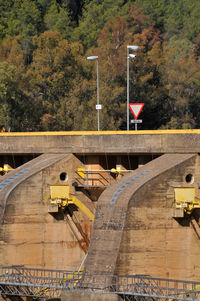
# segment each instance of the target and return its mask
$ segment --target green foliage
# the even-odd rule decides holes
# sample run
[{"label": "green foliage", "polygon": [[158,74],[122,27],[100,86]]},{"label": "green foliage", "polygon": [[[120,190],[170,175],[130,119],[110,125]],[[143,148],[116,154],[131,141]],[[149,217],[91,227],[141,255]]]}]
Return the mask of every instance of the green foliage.
[{"label": "green foliage", "polygon": [[0,0],[0,99],[1,103],[0,112],[0,127],[13,130],[92,130],[97,129],[97,112],[95,107],[97,100],[96,75],[96,61],[87,61],[86,56],[91,55],[98,55],[101,112],[100,110],[100,126],[102,130],[109,130],[126,129],[127,69],[127,45],[140,45],[136,59],[129,61],[130,81],[130,102],[144,102],[144,107],[141,114],[143,129],[172,128],[194,128],[200,127],[200,19],[200,0],[115,0]]},{"label": "green foliage", "polygon": [[44,130],[48,128],[52,130],[55,129],[59,130],[60,129],[70,130],[76,127],[81,127],[81,123],[77,121],[77,125],[73,124],[76,119],[77,111],[77,107],[81,107],[80,102],[86,101],[84,94],[88,95],[86,91],[80,89],[80,85],[76,88],[77,84],[81,84],[84,80],[85,74],[87,71],[84,70],[86,62],[85,58],[82,57],[83,51],[82,45],[78,43],[70,43],[61,36],[59,32],[47,31],[41,35],[34,38],[34,45],[36,49],[33,54],[33,61],[29,69],[27,74],[30,84],[29,93],[32,93],[34,98],[41,104],[41,119],[39,124],[39,128]]},{"label": "green foliage", "polygon": [[40,29],[41,19],[41,14],[35,2],[34,1],[24,0],[23,1],[19,0],[15,0],[14,4],[12,8],[11,13],[9,16],[7,24],[8,26],[7,30],[7,34],[12,35],[20,35],[23,37],[32,36],[38,33]]},{"label": "green foliage", "polygon": [[200,2],[197,0],[192,1],[188,0],[180,0],[176,2],[173,1],[168,7],[168,12],[166,17],[165,26],[165,30],[168,36],[168,37],[173,35],[173,34],[185,37],[191,40],[199,33],[200,23]]},{"label": "green foliage", "polygon": [[3,126],[6,130],[17,131],[22,131],[27,129],[28,126],[30,131],[36,117],[34,114],[34,107],[31,99],[27,97],[20,87],[19,80],[16,67],[9,64],[5,62],[0,63],[0,100],[1,104],[0,113],[0,127],[3,128]]},{"label": "green foliage", "polygon": [[70,26],[70,22],[69,13],[67,9],[62,7],[58,5],[56,1],[51,1],[51,5],[48,10],[44,18],[45,24],[47,29],[60,32],[63,37],[66,38],[70,38],[71,34]]},{"label": "green foliage", "polygon": [[157,28],[162,31],[167,39],[173,36],[173,35],[177,36],[178,35],[187,38],[191,40],[199,33],[200,23],[200,4],[199,0],[178,0],[174,1],[170,0],[136,0],[139,6],[144,12],[146,15],[150,16],[150,19],[155,22]]},{"label": "green foliage", "polygon": [[103,29],[104,25],[108,20],[113,18],[114,16],[123,14],[123,10],[122,8],[124,0],[118,0],[114,1],[110,0],[101,1],[95,0],[88,3],[85,8],[83,12],[83,16],[80,21],[78,27],[74,30],[73,35],[73,40],[80,40],[86,49],[92,47],[97,47],[97,39],[100,32]]},{"label": "green foliage", "polygon": [[4,38],[7,32],[8,22],[8,18],[12,11],[13,1],[11,0],[3,1],[5,0],[0,0],[0,37],[1,39]]},{"label": "green foliage", "polygon": [[140,8],[141,8],[145,15],[149,16],[151,20],[155,22],[156,26],[159,30],[163,31],[165,22],[166,15],[166,11],[167,11],[169,6],[172,5],[173,5],[174,1],[168,0],[150,0],[152,1],[146,0],[136,0],[136,2]]},{"label": "green foliage", "polygon": [[68,10],[70,14],[71,18],[71,20],[76,22],[77,26],[78,25],[79,19],[82,14],[82,10],[85,3],[85,1],[83,0],[64,0],[60,1],[64,7],[65,5]]}]

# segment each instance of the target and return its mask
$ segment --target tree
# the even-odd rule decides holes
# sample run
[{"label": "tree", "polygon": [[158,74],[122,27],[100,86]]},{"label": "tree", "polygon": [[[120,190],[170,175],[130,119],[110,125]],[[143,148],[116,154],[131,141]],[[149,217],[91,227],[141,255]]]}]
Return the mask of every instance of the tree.
[{"label": "tree", "polygon": [[85,2],[84,0],[58,0],[57,2],[61,4],[62,6],[67,8],[70,14],[71,18],[71,20],[76,22],[77,26],[79,23],[79,19],[82,15],[82,10],[84,6]]},{"label": "tree", "polygon": [[198,108],[200,78],[199,67],[199,59],[195,55],[194,50],[194,46],[189,40],[185,39],[176,40],[172,38],[168,44],[166,48],[165,57],[165,63],[164,67],[162,74],[162,78],[168,91],[169,98],[171,99],[171,106],[172,110],[171,114],[171,118],[168,122],[164,127],[169,128],[195,128],[199,123],[198,116],[197,112]]},{"label": "tree", "polygon": [[4,127],[6,130],[17,131],[32,130],[34,127],[34,123],[36,115],[36,110],[33,101],[29,98],[27,96],[21,89],[19,85],[19,81],[18,77],[17,68],[14,66],[10,65],[6,62],[2,62],[4,63],[0,63],[0,99],[1,103],[0,116],[0,128]]},{"label": "tree", "polygon": [[16,36],[12,37],[13,36],[7,36],[4,40],[0,41],[0,45],[1,61],[5,61],[11,65],[16,66],[17,68],[18,74],[23,72],[25,71],[24,64],[24,52],[22,49],[22,39],[20,36]]},{"label": "tree", "polygon": [[[70,121],[76,113],[75,110],[70,118],[70,109],[73,105],[74,100],[71,97],[72,93],[75,89],[76,85],[80,83],[84,75],[84,65],[82,56],[83,52],[83,46],[79,43],[69,43],[67,40],[63,39],[59,32],[47,31],[42,34],[34,38],[34,45],[36,49],[33,54],[33,61],[29,69],[28,74],[30,85],[29,89],[32,91],[34,99],[37,99],[41,104],[41,111],[42,109],[41,118],[41,130],[45,122],[51,126],[51,129],[70,129],[71,124]],[[56,128],[47,120],[56,120],[54,125]],[[48,127],[46,123],[44,128]]]},{"label": "tree", "polygon": [[69,39],[71,35],[70,25],[71,21],[70,23],[69,10],[68,12],[67,8],[60,6],[56,1],[51,1],[51,4],[46,14],[45,15],[44,19],[47,30],[57,31],[61,33],[62,37]]},{"label": "tree", "polygon": [[73,31],[73,40],[77,40],[81,41],[85,48],[87,49],[91,47],[97,47],[97,42],[98,36],[100,32],[103,28],[106,22],[110,19],[115,18],[112,16],[122,15],[125,9],[123,5],[125,1],[121,0],[112,1],[110,0],[101,1],[95,0],[90,2],[84,6],[83,15],[79,22],[79,26]]},{"label": "tree", "polygon": [[153,21],[156,25],[156,28],[162,32],[163,30],[164,32],[164,25],[167,11],[171,1],[169,0],[150,0],[152,1],[144,0],[136,0],[136,2],[139,8],[141,8],[143,12],[147,17],[148,15],[152,24]]},{"label": "tree", "polygon": [[15,0],[10,13],[8,16],[7,21],[7,25],[6,34],[12,36],[16,35],[20,35],[23,39],[22,44],[22,50],[23,48],[25,54],[24,58],[26,64],[30,63],[32,56],[33,47],[32,46],[32,37],[37,34],[40,30],[42,21],[41,17],[41,13],[37,6],[35,1],[23,0],[24,1],[19,0]]}]

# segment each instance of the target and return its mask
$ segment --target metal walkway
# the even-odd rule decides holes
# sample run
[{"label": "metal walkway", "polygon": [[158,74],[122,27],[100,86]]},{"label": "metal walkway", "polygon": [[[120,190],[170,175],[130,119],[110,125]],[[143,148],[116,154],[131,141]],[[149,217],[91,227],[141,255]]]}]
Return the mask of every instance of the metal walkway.
[{"label": "metal walkway", "polygon": [[4,298],[19,297],[32,297],[35,299],[46,299],[61,298],[62,290],[73,290],[80,291],[87,290],[87,291],[95,294],[100,293],[111,293],[121,295],[122,299],[127,300],[172,300],[178,300],[195,301],[200,300],[200,282],[184,281],[155,278],[144,276],[130,276],[88,275],[83,272],[75,272],[56,270],[34,269],[26,268],[19,266],[12,266],[10,267],[4,267],[0,268],[0,293]]}]

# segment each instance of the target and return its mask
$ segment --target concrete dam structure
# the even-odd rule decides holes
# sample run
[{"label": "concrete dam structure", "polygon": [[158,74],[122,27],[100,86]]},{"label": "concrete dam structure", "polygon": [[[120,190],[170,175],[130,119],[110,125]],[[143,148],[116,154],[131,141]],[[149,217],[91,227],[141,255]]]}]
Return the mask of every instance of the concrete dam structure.
[{"label": "concrete dam structure", "polygon": [[166,131],[80,132],[12,133],[0,133],[0,225],[0,291],[3,298],[17,299],[26,297],[40,299],[91,300],[200,300],[200,261],[199,257],[200,243],[200,130],[170,130]]}]

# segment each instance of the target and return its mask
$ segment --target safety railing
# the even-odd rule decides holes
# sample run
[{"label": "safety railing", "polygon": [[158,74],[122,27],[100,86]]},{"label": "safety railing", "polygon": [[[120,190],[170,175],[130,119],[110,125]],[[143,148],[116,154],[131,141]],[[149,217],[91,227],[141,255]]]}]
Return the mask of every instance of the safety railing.
[{"label": "safety railing", "polygon": [[69,282],[71,283],[67,282],[64,286],[64,289],[77,290],[85,290],[95,292],[116,292],[117,282],[118,277],[113,275],[97,275],[95,274],[91,275],[87,274],[83,274],[80,280],[81,281]]},{"label": "safety railing", "polygon": [[[2,283],[22,283],[26,284],[43,285],[56,285],[61,282],[63,281],[63,275],[67,272],[61,270],[39,269],[26,268],[21,266],[10,266],[8,267],[3,267],[1,268],[0,281]],[[68,273],[72,273],[73,272],[68,272]]]},{"label": "safety railing", "polygon": [[75,272],[59,270],[41,269],[35,269],[27,268],[20,266],[11,266],[7,267],[2,267],[0,270],[0,291],[2,295],[9,296],[29,296],[40,299],[45,299],[60,298],[62,289],[66,286],[69,281],[70,285],[72,286],[76,284],[77,280],[81,281],[80,280],[82,276],[82,272]]},{"label": "safety railing", "polygon": [[95,171],[95,170],[91,171],[84,171],[84,176],[81,176],[79,172],[77,170],[76,173],[76,177],[75,177],[77,184],[78,187],[84,187],[99,188],[103,188],[108,186],[112,184],[115,180],[115,179],[112,175],[111,171],[99,170]]},{"label": "safety railing", "polygon": [[108,170],[104,169],[92,170],[85,170],[85,168],[81,167],[82,168],[78,168],[75,172],[75,181],[78,187],[82,187],[87,188],[85,187],[92,188],[103,188],[108,186],[115,182],[115,181],[133,170],[131,170],[121,169],[120,167],[114,168]]},{"label": "safety railing", "polygon": [[117,291],[128,294],[133,294],[136,296],[152,297],[157,298],[175,300],[200,300],[200,282],[186,281],[166,279],[148,277],[146,276],[124,276],[118,278],[118,286]]},{"label": "safety railing", "polygon": [[93,293],[112,293],[122,295],[124,296],[147,297],[153,300],[155,299],[177,300],[194,301],[200,300],[200,282],[186,281],[166,279],[154,278],[147,276],[138,276],[98,275],[89,275],[82,272],[76,272],[57,270],[31,269],[18,266],[13,266],[11,267],[4,267],[0,269],[0,288],[1,294],[8,296],[31,296],[38,299],[59,298],[61,297],[62,290],[71,290],[81,291],[86,290]]}]

